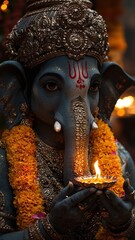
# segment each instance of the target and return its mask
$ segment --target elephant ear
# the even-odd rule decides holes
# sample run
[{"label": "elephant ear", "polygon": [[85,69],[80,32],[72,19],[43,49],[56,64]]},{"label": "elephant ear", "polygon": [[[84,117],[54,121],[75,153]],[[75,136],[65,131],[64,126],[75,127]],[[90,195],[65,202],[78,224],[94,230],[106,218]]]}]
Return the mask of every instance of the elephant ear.
[{"label": "elephant ear", "polygon": [[23,91],[23,86],[25,82],[26,84],[25,74],[21,64],[15,61],[6,61],[0,64],[0,114],[2,118],[4,118],[6,126],[10,129],[11,128],[22,120],[24,112],[20,110],[23,108],[23,110],[25,105],[26,107],[26,102]]},{"label": "elephant ear", "polygon": [[99,113],[101,117],[105,120],[109,120],[112,112],[113,112],[115,105],[117,101],[126,89],[130,88],[129,87],[134,85],[135,87],[135,79],[129,75],[125,72],[123,70],[120,66],[115,63],[111,62],[107,62],[105,63],[104,63],[101,71],[102,77],[102,81],[100,90],[99,95]]}]

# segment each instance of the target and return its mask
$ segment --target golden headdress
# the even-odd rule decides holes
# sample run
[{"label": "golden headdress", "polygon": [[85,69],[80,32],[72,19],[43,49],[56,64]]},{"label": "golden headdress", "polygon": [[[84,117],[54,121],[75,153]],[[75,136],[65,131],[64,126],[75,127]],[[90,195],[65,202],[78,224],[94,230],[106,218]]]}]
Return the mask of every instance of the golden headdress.
[{"label": "golden headdress", "polygon": [[91,9],[92,3],[88,0],[27,0],[26,14],[22,17],[9,35],[7,39],[6,43],[8,58],[16,60],[21,62],[27,67],[33,67],[47,60],[56,56],[66,55],[71,58],[78,60],[85,56],[94,56],[98,60],[100,64],[107,59],[108,49],[108,37],[105,23],[102,17],[95,11]]}]

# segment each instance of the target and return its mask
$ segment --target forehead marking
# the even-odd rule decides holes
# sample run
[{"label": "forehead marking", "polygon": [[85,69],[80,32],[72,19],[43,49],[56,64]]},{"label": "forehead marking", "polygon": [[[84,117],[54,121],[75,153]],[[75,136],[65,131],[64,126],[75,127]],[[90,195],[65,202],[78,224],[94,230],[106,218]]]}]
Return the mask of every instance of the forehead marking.
[{"label": "forehead marking", "polygon": [[85,88],[85,81],[88,80],[88,71],[87,64],[86,60],[85,62],[74,62],[74,61],[71,63],[72,62],[68,62],[68,73],[69,77],[75,81],[76,83],[76,87],[81,89]]}]

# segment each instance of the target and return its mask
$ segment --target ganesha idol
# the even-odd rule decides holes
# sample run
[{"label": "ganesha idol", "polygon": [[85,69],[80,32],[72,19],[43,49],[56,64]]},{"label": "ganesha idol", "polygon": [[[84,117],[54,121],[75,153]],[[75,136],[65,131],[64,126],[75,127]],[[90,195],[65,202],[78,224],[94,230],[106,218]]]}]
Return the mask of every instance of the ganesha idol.
[{"label": "ganesha idol", "polygon": [[0,144],[0,240],[57,240],[61,239],[76,240],[117,240],[135,239],[135,169],[133,161],[130,155],[120,143],[114,138],[109,120],[117,100],[126,89],[135,84],[135,80],[114,62],[108,62],[108,55],[109,47],[106,25],[102,17],[96,11],[92,10],[92,3],[88,0],[26,0],[26,13],[18,22],[6,40],[6,52],[7,60],[0,64],[0,110],[5,122],[5,127],[2,132]]}]

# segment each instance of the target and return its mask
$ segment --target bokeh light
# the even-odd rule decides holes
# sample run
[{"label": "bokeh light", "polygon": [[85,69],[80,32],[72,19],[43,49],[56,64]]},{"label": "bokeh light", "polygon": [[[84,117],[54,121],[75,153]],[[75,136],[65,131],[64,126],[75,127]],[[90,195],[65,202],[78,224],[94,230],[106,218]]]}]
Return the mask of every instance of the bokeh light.
[{"label": "bokeh light", "polygon": [[122,117],[128,115],[135,115],[135,98],[132,96],[128,96],[123,98],[118,99],[117,103],[116,103],[114,111],[114,115],[119,116],[117,117]]},{"label": "bokeh light", "polygon": [[8,0],[4,0],[0,7],[1,11],[6,12],[8,8],[9,2]]}]

